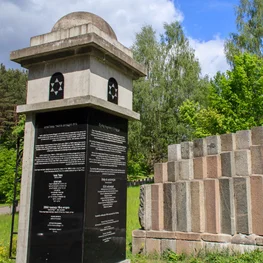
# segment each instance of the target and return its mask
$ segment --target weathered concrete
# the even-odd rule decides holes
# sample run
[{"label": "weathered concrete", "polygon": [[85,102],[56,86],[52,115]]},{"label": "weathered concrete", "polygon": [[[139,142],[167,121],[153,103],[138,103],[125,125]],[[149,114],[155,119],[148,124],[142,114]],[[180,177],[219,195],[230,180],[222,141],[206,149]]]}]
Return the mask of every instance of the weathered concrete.
[{"label": "weathered concrete", "polygon": [[168,163],[156,163],[154,166],[154,182],[157,183],[163,183],[168,181],[167,164]]},{"label": "weathered concrete", "polygon": [[202,157],[207,155],[207,145],[206,138],[202,138],[204,139],[197,139],[193,141],[193,147],[194,157]]},{"label": "weathered concrete", "polygon": [[205,218],[206,224],[205,231],[209,233],[213,233],[215,234],[220,233],[220,202],[219,187],[219,183],[218,179],[208,179],[204,180],[205,203],[205,208],[206,220]]},{"label": "weathered concrete", "polygon": [[263,185],[263,175],[253,175],[250,177],[251,195],[251,203],[252,223],[252,229],[253,233],[259,235],[263,235]]},{"label": "weathered concrete", "polygon": [[221,166],[221,160],[220,155],[211,155],[206,157],[207,167],[207,177],[210,178],[217,178],[221,177],[222,173]]},{"label": "weathered concrete", "polygon": [[194,232],[204,232],[205,230],[205,218],[204,199],[204,186],[203,181],[199,180],[195,180],[190,182],[191,200],[191,231]]},{"label": "weathered concrete", "polygon": [[176,229],[177,224],[176,203],[176,184],[174,183],[164,183],[163,187],[164,193],[164,202],[163,206],[164,212],[164,229],[168,231],[175,231]]},{"label": "weathered concrete", "polygon": [[250,147],[251,151],[251,158],[252,174],[263,174],[263,146],[252,146]]},{"label": "weathered concrete", "polygon": [[252,135],[252,145],[263,145],[263,126],[258,126],[260,127],[254,127],[251,129]]},{"label": "weathered concrete", "polygon": [[23,263],[27,262],[28,250],[28,241],[29,229],[30,211],[31,197],[32,191],[31,187],[32,183],[33,163],[33,159],[34,151],[33,151],[35,139],[35,118],[34,114],[27,114],[26,119],[25,127],[24,146],[23,158],[22,173],[21,189],[20,200],[20,209],[18,227],[17,253],[16,258],[17,258],[16,263]]},{"label": "weathered concrete", "polygon": [[169,145],[168,148],[168,162],[174,161],[178,161],[181,160],[181,145],[179,144],[172,144],[174,145]]},{"label": "weathered concrete", "polygon": [[236,148],[236,134],[232,133],[228,134],[226,134],[220,135],[221,141],[221,151],[234,151]]},{"label": "weathered concrete", "polygon": [[209,155],[213,155],[220,154],[221,152],[221,140],[219,135],[214,135],[216,136],[212,136],[206,137],[207,145],[207,154]]},{"label": "weathered concrete", "polygon": [[236,213],[236,232],[238,233],[247,234],[251,234],[252,232],[252,228],[251,207],[251,202],[250,197],[251,199],[250,186],[250,182],[248,177],[235,177],[234,179],[233,177],[234,189],[235,213]]},{"label": "weathered concrete", "polygon": [[166,239],[162,239],[161,242],[161,253],[163,253],[168,250],[175,252],[176,252],[176,240]]},{"label": "weathered concrete", "polygon": [[236,151],[234,152],[235,158],[235,170],[236,176],[250,176],[252,172],[251,167],[251,154],[250,150],[239,150],[241,151]]},{"label": "weathered concrete", "polygon": [[147,238],[146,241],[146,254],[156,254],[154,253],[160,254],[161,252],[161,240],[159,239]]},{"label": "weathered concrete", "polygon": [[152,226],[152,220],[151,222],[152,214],[152,200],[151,189],[151,185],[142,185],[140,188],[140,199],[139,216],[139,220],[140,224],[143,229],[150,230]]},{"label": "weathered concrete", "polygon": [[222,176],[225,177],[231,177],[235,176],[235,168],[234,153],[232,152],[225,152],[221,153],[221,164]]},{"label": "weathered concrete", "polygon": [[179,180],[180,178],[180,161],[172,161],[167,163],[168,175],[168,181],[171,182],[175,182]]},{"label": "weathered concrete", "polygon": [[220,217],[221,229],[221,233],[228,234],[232,235],[235,234],[236,229],[235,224],[235,211],[234,200],[233,179],[231,178],[221,178],[219,179],[220,199]]},{"label": "weathered concrete", "polygon": [[151,186],[152,202],[151,206],[152,210],[152,229],[155,230],[163,230],[164,225],[163,224],[163,184],[152,184]]},{"label": "weathered concrete", "polygon": [[236,148],[239,149],[250,149],[251,144],[252,146],[252,142],[251,131],[249,130],[243,130],[241,131],[237,131],[236,134]]},{"label": "weathered concrete", "polygon": [[207,177],[207,161],[206,157],[198,157],[193,159],[194,171],[194,179],[203,179]]},{"label": "weathered concrete", "polygon": [[128,109],[98,98],[89,95],[85,96],[60,100],[56,100],[44,102],[17,106],[17,113],[23,113],[38,112],[42,112],[68,109],[82,107],[91,107],[105,111],[121,117],[127,116],[128,119],[135,120],[139,120],[141,116],[137,113]]},{"label": "weathered concrete", "polygon": [[177,210],[176,208],[177,218],[177,230],[180,231],[191,231],[191,209],[190,188],[190,182],[188,181],[179,181],[175,183],[176,185],[176,204]]},{"label": "weathered concrete", "polygon": [[193,179],[193,159],[188,159],[186,160],[181,160],[180,163],[180,171],[179,178],[182,180],[189,180]]},{"label": "weathered concrete", "polygon": [[181,145],[181,155],[182,159],[192,159],[193,157],[193,142],[182,142]]}]

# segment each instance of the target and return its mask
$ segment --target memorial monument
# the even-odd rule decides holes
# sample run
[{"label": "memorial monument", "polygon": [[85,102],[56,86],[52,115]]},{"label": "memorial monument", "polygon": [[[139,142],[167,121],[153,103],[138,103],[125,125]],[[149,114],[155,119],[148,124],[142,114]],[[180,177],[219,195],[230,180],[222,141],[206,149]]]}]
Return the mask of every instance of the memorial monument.
[{"label": "memorial monument", "polygon": [[127,139],[128,120],[138,120],[140,115],[132,110],[132,80],[145,76],[145,69],[132,58],[132,52],[117,41],[116,35],[108,23],[96,15],[86,12],[75,12],[62,17],[54,26],[50,33],[30,38],[30,47],[11,52],[11,59],[28,69],[27,104],[18,106],[16,112],[26,114],[25,134],[17,250],[17,263],[38,263],[42,262],[63,263],[108,263],[127,262],[125,253],[126,219]]}]

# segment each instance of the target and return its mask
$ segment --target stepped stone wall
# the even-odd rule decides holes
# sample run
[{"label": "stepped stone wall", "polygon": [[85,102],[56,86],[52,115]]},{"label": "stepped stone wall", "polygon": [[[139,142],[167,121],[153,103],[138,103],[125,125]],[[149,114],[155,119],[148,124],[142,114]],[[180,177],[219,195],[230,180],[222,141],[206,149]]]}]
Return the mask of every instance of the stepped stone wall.
[{"label": "stepped stone wall", "polygon": [[180,253],[184,252],[191,253],[201,249],[224,249],[237,250],[241,252],[258,248],[263,250],[263,127],[256,127],[251,130],[239,131],[235,133],[207,137],[189,142],[185,142],[168,146],[168,162],[155,164],[154,171],[154,184],[141,186],[140,205],[139,217],[142,229],[133,231],[133,253],[150,253],[154,252],[161,253],[167,249]]}]

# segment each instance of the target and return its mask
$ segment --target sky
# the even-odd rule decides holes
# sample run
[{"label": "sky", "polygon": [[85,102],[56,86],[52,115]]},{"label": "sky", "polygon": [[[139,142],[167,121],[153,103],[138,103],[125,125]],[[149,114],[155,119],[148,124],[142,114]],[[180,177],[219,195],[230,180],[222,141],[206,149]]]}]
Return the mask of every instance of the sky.
[{"label": "sky", "polygon": [[234,6],[238,4],[239,0],[0,0],[0,63],[2,63],[8,68],[20,68],[19,65],[9,60],[9,56],[11,51],[28,47],[30,39],[33,36],[44,34],[50,32],[54,24],[63,16],[69,13],[79,11],[85,11],[93,13],[100,16],[109,23],[115,32],[119,41],[127,47],[131,47],[135,39],[136,33],[139,33],[142,26],[151,25],[158,34],[163,33],[163,24],[178,21],[182,23],[185,33],[188,38],[191,45],[195,50],[196,57],[199,59],[202,71],[202,75],[208,75],[212,78],[217,71],[225,72],[228,68],[224,53],[224,42],[231,32],[235,32],[235,15]]}]

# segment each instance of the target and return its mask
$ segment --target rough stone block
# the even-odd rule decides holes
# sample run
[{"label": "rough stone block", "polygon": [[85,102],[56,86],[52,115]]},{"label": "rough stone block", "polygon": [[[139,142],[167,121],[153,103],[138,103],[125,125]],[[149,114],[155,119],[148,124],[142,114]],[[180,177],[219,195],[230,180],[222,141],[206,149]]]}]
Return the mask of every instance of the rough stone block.
[{"label": "rough stone block", "polygon": [[234,200],[233,179],[231,178],[221,178],[219,179],[220,199],[220,211],[221,233],[233,235],[235,232],[235,213]]},{"label": "rough stone block", "polygon": [[181,145],[181,155],[182,159],[192,159],[193,157],[193,142],[182,142]]},{"label": "rough stone block", "polygon": [[237,131],[236,134],[236,149],[250,149],[251,143],[252,145],[251,131],[249,130],[243,130],[241,131]]},{"label": "rough stone block", "polygon": [[154,183],[163,183],[168,181],[167,164],[168,163],[156,163],[154,166]]},{"label": "rough stone block", "polygon": [[162,239],[161,242],[161,253],[163,253],[168,250],[175,252],[176,252],[176,240],[166,239]]},{"label": "rough stone block", "polygon": [[207,160],[207,177],[210,178],[217,178],[221,177],[222,173],[221,168],[221,162],[220,155],[215,155],[211,156],[207,156],[206,158]]},{"label": "rough stone block", "polygon": [[168,231],[175,231],[176,229],[177,220],[176,215],[176,187],[175,183],[164,183],[163,187],[164,191],[164,229]]},{"label": "rough stone block", "polygon": [[152,231],[147,231],[146,236],[147,238],[164,239],[175,239],[175,232],[173,231],[164,231],[166,230],[161,231],[157,231],[151,230]]},{"label": "rough stone block", "polygon": [[216,136],[210,136],[206,138],[207,144],[207,154],[209,155],[213,155],[220,154],[221,152],[221,140],[219,135],[214,135]]},{"label": "rough stone block", "polygon": [[135,254],[144,254],[145,252],[145,244],[146,240],[145,238],[141,238],[133,237],[132,240],[132,253]]},{"label": "rough stone block", "polygon": [[205,210],[206,220],[205,218],[206,225],[205,230],[206,228],[206,232],[215,234],[220,233],[220,202],[219,187],[219,183],[218,179],[208,179],[204,180],[205,203]]},{"label": "rough stone block", "polygon": [[193,147],[194,157],[202,157],[207,155],[207,147],[206,138],[201,138],[203,139],[197,139],[193,141]]},{"label": "rough stone block", "polygon": [[201,235],[200,233],[188,232],[177,232],[179,231],[175,232],[175,238],[178,240],[183,240],[196,241],[200,241],[201,239]]},{"label": "rough stone block", "polygon": [[263,174],[263,146],[252,146],[250,147],[251,151],[251,158],[252,174]]},{"label": "rough stone block", "polygon": [[234,152],[235,158],[235,168],[236,176],[250,176],[252,172],[251,167],[251,154],[250,150],[240,150]]},{"label": "rough stone block", "polygon": [[263,126],[258,126],[260,127],[253,127],[251,131],[252,133],[252,145],[263,145]]},{"label": "rough stone block", "polygon": [[207,177],[207,166],[206,157],[198,157],[193,159],[194,171],[194,179],[203,179]]},{"label": "rough stone block", "polygon": [[190,159],[186,160],[181,160],[180,163],[180,179],[183,180],[192,180],[193,178],[193,159]]},{"label": "rough stone block", "polygon": [[146,254],[153,254],[155,253],[160,254],[161,250],[161,240],[159,239],[155,239],[147,238],[146,241]]},{"label": "rough stone block", "polygon": [[200,241],[193,241],[181,240],[177,240],[176,245],[176,253],[179,254],[183,254],[181,253],[188,254],[194,254],[201,250],[203,247],[203,243]]},{"label": "rough stone block", "polygon": [[176,185],[176,203],[177,211],[176,209],[177,215],[177,230],[180,231],[191,231],[191,206],[190,201],[191,203],[190,194],[190,182],[188,181],[179,181],[175,183]]},{"label": "rough stone block", "polygon": [[241,233],[234,235],[232,238],[231,243],[234,244],[251,245],[256,245],[256,235],[252,234],[253,235],[248,235],[240,234]]},{"label": "rough stone block", "polygon": [[199,180],[195,180],[190,182],[191,196],[191,222],[192,232],[204,232],[205,230],[205,218],[204,199],[204,186],[203,181]]},{"label": "rough stone block", "polygon": [[181,160],[181,145],[179,144],[172,144],[174,145],[169,145],[168,148],[168,162]]},{"label": "rough stone block", "polygon": [[236,134],[232,133],[228,134],[226,134],[220,135],[221,141],[221,151],[234,151],[236,148]]},{"label": "rough stone block", "polygon": [[151,229],[152,225],[152,200],[151,189],[151,185],[142,185],[140,188],[140,198],[139,217],[139,221],[142,228],[142,229],[149,230]]},{"label": "rough stone block", "polygon": [[251,203],[250,196],[251,198],[250,187],[250,182],[248,177],[235,177],[234,179],[233,177],[234,191],[235,210],[236,220],[236,232],[238,233],[247,234],[251,234],[252,232],[252,228],[251,207]]},{"label": "rough stone block", "polygon": [[151,187],[152,201],[151,205],[152,209],[152,218],[151,216],[152,222],[152,229],[155,230],[163,230],[163,184],[152,184]]},{"label": "rough stone block", "polygon": [[175,182],[179,180],[180,172],[180,161],[170,161],[172,162],[168,162],[167,167],[168,165],[168,181],[171,182]]},{"label": "rough stone block", "polygon": [[213,234],[205,233],[201,235],[201,239],[208,242],[212,242],[225,243],[230,243],[232,238],[232,235],[220,234]]},{"label": "rough stone block", "polygon": [[251,200],[252,220],[252,227],[253,233],[259,235],[263,236],[263,176],[261,175],[254,175],[250,177],[251,191]]},{"label": "rough stone block", "polygon": [[133,230],[132,233],[133,238],[134,237],[141,238],[145,238],[146,236],[146,231],[144,230]]},{"label": "rough stone block", "polygon": [[225,177],[231,177],[235,176],[235,170],[234,153],[232,152],[224,152],[220,154],[221,158],[221,164],[222,176]]}]

